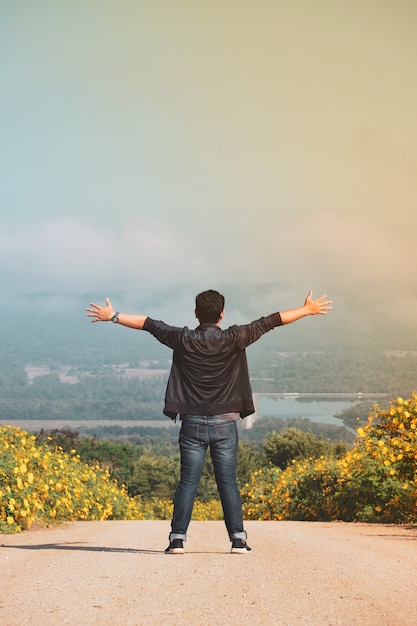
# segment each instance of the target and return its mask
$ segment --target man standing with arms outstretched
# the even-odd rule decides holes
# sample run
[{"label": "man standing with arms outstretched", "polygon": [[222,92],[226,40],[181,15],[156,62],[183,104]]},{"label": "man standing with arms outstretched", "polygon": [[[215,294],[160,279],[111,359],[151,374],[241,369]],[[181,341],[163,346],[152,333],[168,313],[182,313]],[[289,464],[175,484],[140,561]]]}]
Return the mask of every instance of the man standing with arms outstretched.
[{"label": "man standing with arms outstretched", "polygon": [[218,291],[208,290],[196,295],[195,315],[200,323],[195,330],[184,327],[173,327],[144,315],[115,312],[108,297],[104,306],[93,303],[87,309],[87,315],[92,318],[91,322],[110,321],[126,327],[149,332],[159,341],[173,350],[173,360],[166,391],[164,413],[174,420],[178,415],[182,421],[179,438],[181,461],[181,475],[174,499],[174,508],[167,554],[183,554],[187,532],[207,450],[210,447],[216,482],[223,507],[224,519],[231,543],[231,553],[244,554],[252,551],[246,541],[246,533],[244,529],[241,500],[236,478],[238,439],[236,421],[254,413],[254,408],[245,349],[267,332],[278,326],[289,324],[309,315],[325,315],[333,307],[325,295],[313,300],[311,290],[307,295],[303,307],[277,312],[244,325],[234,325],[225,330],[219,328],[224,315],[224,298]]}]

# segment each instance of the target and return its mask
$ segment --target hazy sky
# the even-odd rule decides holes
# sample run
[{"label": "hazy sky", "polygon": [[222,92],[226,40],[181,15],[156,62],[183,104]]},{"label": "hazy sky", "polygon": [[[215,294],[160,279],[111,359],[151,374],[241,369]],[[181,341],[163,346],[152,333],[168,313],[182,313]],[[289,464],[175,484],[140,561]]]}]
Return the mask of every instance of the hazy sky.
[{"label": "hazy sky", "polygon": [[417,3],[413,0],[340,0],[210,0],[61,0],[0,3],[0,291],[18,294],[37,291],[98,292],[111,295],[112,290],[191,282],[214,288],[224,282],[272,283],[289,287],[302,298],[309,288],[330,294],[340,308],[355,314],[368,307],[397,319],[417,320],[417,127],[416,123]]}]

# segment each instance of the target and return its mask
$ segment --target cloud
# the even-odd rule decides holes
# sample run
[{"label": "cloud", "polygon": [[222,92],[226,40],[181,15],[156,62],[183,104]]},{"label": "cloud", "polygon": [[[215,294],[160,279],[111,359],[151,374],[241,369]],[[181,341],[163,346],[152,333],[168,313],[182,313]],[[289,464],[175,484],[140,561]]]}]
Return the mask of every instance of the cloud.
[{"label": "cloud", "polygon": [[117,228],[101,227],[99,223],[73,218],[56,219],[19,228],[3,224],[0,233],[0,257],[2,280],[13,292],[51,290],[82,292],[94,289],[134,289],[144,285],[157,286],[184,283],[207,283],[286,284],[292,290],[323,290],[356,303],[399,297],[416,297],[416,289],[413,270],[417,262],[417,250],[374,221],[364,218],[317,212],[270,222],[249,220],[238,221],[235,226],[223,227],[220,221],[177,226],[173,221],[136,217],[126,220]]},{"label": "cloud", "polygon": [[[18,229],[2,224],[0,228],[0,289],[5,296],[40,294],[38,300],[15,299],[24,311],[29,305],[37,311],[82,310],[91,300],[103,302],[107,295],[120,310],[144,313],[171,323],[193,325],[194,296],[200,290],[210,288],[219,289],[226,297],[226,324],[242,323],[273,311],[301,306],[309,288],[317,296],[326,293],[333,301],[333,310],[324,323],[315,325],[315,338],[336,345],[348,337],[355,341],[375,336],[389,338],[402,337],[402,345],[412,345],[417,317],[417,290],[413,270],[417,261],[415,248],[404,245],[403,238],[364,218],[323,213],[272,220],[268,228],[252,219],[249,223],[243,221],[233,229],[223,228],[221,222],[208,220],[206,225],[177,226],[166,220],[135,217],[122,223],[118,229],[105,227],[87,220],[68,218],[46,221]],[[294,331],[299,338],[311,331],[309,322],[287,331],[289,337]],[[40,292],[52,294],[54,299],[45,299]]]},{"label": "cloud", "polygon": [[124,221],[119,228],[109,229],[85,220],[66,218],[46,221],[21,228],[11,227],[5,224],[1,226],[0,243],[1,282],[13,292],[46,290],[73,291],[80,292],[103,287],[123,289],[131,289],[140,285],[167,285],[196,277],[201,271],[204,275],[204,260],[199,251],[199,244],[193,237],[176,226],[157,219],[135,218]]}]

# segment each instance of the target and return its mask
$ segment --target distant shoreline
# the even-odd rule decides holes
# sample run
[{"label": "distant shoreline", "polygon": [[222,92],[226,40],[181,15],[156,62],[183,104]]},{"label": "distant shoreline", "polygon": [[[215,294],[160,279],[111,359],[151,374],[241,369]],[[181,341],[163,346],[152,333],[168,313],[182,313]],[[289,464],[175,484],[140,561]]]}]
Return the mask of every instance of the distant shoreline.
[{"label": "distant shoreline", "polygon": [[[118,420],[114,419],[104,420],[61,420],[18,419],[0,420],[0,426],[11,425],[32,432],[38,432],[42,430],[61,430],[68,429],[81,432],[93,429],[119,427],[124,429],[135,428],[157,428],[161,429],[179,427],[180,421],[175,422],[167,417],[161,416],[161,420]],[[296,402],[303,401],[349,400],[357,402],[361,400],[385,398],[390,394],[354,393],[302,393],[292,392],[290,393],[254,393],[255,413],[244,420],[243,428],[250,429],[255,421],[264,416],[259,414],[259,402],[261,398],[279,399]],[[312,421],[328,423],[328,419],[324,420],[307,417]]]}]

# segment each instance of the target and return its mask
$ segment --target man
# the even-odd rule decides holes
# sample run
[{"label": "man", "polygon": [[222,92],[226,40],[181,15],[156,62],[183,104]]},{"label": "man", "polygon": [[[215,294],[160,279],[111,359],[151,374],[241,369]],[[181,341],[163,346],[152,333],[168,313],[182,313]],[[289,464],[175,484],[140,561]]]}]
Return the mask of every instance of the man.
[{"label": "man", "polygon": [[254,408],[245,349],[267,332],[278,326],[291,323],[309,315],[326,314],[332,308],[324,295],[313,301],[310,290],[302,307],[274,313],[245,325],[234,325],[225,330],[219,328],[224,315],[224,297],[216,291],[208,290],[197,295],[195,313],[199,323],[196,329],[173,327],[144,315],[138,315],[115,312],[108,297],[104,307],[92,302],[86,311],[92,322],[109,321],[131,328],[149,332],[159,341],[173,350],[173,360],[166,391],[164,413],[174,420],[179,415],[182,422],[179,437],[181,464],[181,475],[174,499],[174,508],[168,545],[165,554],[183,554],[187,532],[207,450],[210,447],[216,482],[221,499],[226,527],[232,544],[231,549],[232,554],[244,554],[252,551],[246,541],[247,535],[244,529],[241,500],[236,480],[236,471],[238,444],[236,421],[254,413]]}]

